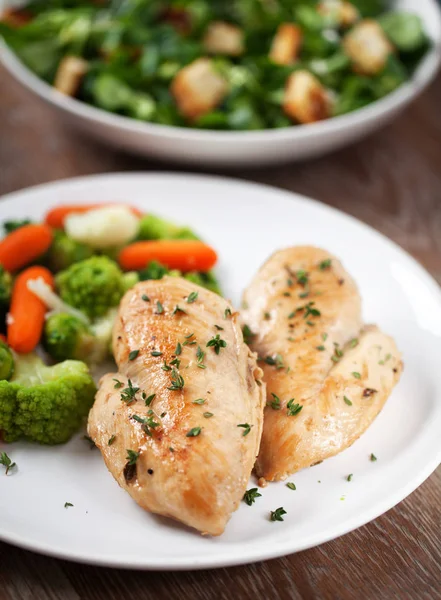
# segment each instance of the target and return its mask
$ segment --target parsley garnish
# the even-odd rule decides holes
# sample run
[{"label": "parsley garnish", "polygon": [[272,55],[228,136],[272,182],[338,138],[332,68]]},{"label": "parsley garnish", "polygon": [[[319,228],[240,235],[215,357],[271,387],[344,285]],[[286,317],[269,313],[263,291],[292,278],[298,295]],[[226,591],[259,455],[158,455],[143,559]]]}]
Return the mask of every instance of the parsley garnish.
[{"label": "parsley garnish", "polygon": [[345,396],[343,398],[345,403],[349,406],[353,406],[351,405],[353,404],[351,400]]},{"label": "parsley garnish", "polygon": [[115,389],[118,389],[122,387],[123,385],[123,383],[117,379],[113,378],[113,382],[114,381],[116,382],[114,386]]},{"label": "parsley garnish", "polygon": [[349,474],[347,477],[347,481],[350,482],[352,480],[353,476],[353,474]]},{"label": "parsley garnish", "polygon": [[127,449],[127,458],[126,456],[127,464],[130,465],[135,465],[139,457],[140,453],[132,450],[131,449]]},{"label": "parsley garnish", "polygon": [[111,446],[114,442],[116,438],[116,435],[115,434],[111,436],[108,441],[108,446]]},{"label": "parsley garnish", "polygon": [[332,260],[330,259],[326,259],[322,261],[318,264],[320,270],[326,270],[330,268]]},{"label": "parsley garnish", "polygon": [[156,396],[155,392],[147,397],[146,398],[144,394],[143,397],[144,401],[145,399],[145,404],[146,406],[150,406],[150,405]]},{"label": "parsley garnish", "polygon": [[303,407],[304,406],[297,403],[295,403],[295,399],[293,397],[287,404],[287,415],[289,416],[293,416],[297,415],[302,409]]},{"label": "parsley garnish", "polygon": [[176,305],[172,313],[172,316],[176,315],[174,314],[181,313],[186,314],[186,311],[181,308],[177,305]]},{"label": "parsley garnish", "polygon": [[143,301],[150,302],[150,298],[145,294],[143,294],[141,298],[142,298]]},{"label": "parsley garnish", "polygon": [[295,275],[298,283],[304,287],[308,284],[308,274],[307,272],[303,270],[298,270]]},{"label": "parsley garnish", "polygon": [[352,372],[352,375],[357,379],[361,379],[361,374],[358,372]]},{"label": "parsley garnish", "polygon": [[275,511],[271,511],[270,516],[270,520],[273,521],[284,521],[283,516],[283,515],[287,514],[283,507],[278,507]]},{"label": "parsley garnish", "polygon": [[139,349],[135,350],[134,350],[129,353],[129,361],[131,361],[135,360],[138,356],[140,352]]},{"label": "parsley garnish", "polygon": [[306,304],[304,308],[305,310],[304,317],[305,319],[310,316],[315,317],[321,316],[321,312],[317,309],[312,306],[316,303],[312,301],[307,304]]},{"label": "parsley garnish", "polygon": [[69,502],[65,502],[64,507],[65,508],[71,507],[75,506],[73,504]]},{"label": "parsley garnish", "polygon": [[245,436],[249,434],[251,430],[252,425],[247,424],[249,423],[245,423],[243,424],[238,424],[237,427],[240,427],[244,429],[244,431],[242,435]]},{"label": "parsley garnish", "polygon": [[294,490],[296,490],[296,487],[294,483],[290,482],[289,482],[287,483],[286,484],[286,485],[289,489]]},{"label": "parsley garnish", "polygon": [[263,495],[258,492],[258,488],[251,488],[244,493],[243,499],[248,506],[252,506],[252,505],[255,501],[257,497],[261,497]]},{"label": "parsley garnish", "polygon": [[183,346],[191,345],[195,345],[196,343],[196,341],[192,339],[194,337],[194,333],[188,334],[190,335],[185,336],[185,342],[183,342]]},{"label": "parsley garnish", "polygon": [[156,305],[157,307],[157,314],[162,314],[164,311],[163,304],[162,306],[161,302],[157,301]]},{"label": "parsley garnish", "polygon": [[151,354],[152,357],[157,357],[162,356],[163,353],[159,351],[152,351]]},{"label": "parsley garnish", "polygon": [[197,366],[202,369],[206,369],[206,365],[203,364],[204,356],[205,358],[205,352],[200,348],[202,347],[198,346],[196,354],[197,360]]},{"label": "parsley garnish", "polygon": [[135,397],[140,388],[138,387],[134,387],[130,379],[128,379],[128,387],[124,389],[121,393],[121,400],[125,402],[127,404],[129,404],[135,401]]},{"label": "parsley garnish", "polygon": [[377,461],[377,457],[372,453],[371,452],[370,459],[373,462]]},{"label": "parsley garnish", "polygon": [[172,369],[173,368],[168,365],[166,360],[164,360],[164,362],[162,366],[161,367],[162,370],[167,371],[171,371]]},{"label": "parsley garnish", "polygon": [[9,471],[17,466],[15,462],[12,462],[10,458],[5,451],[0,454],[0,465],[3,465],[5,468],[5,475],[7,475]]},{"label": "parsley garnish", "polygon": [[279,397],[276,394],[272,393],[271,392],[271,396],[273,397],[273,400],[267,404],[272,407],[271,408],[275,410],[280,410],[281,406],[281,402]]},{"label": "parsley garnish", "polygon": [[317,346],[316,349],[320,351],[325,351],[325,346],[321,345],[319,346]]},{"label": "parsley garnish", "polygon": [[195,400],[191,403],[195,404],[200,405],[204,404],[206,400],[202,398],[200,398]]},{"label": "parsley garnish", "polygon": [[198,296],[198,292],[194,292],[196,291],[192,292],[191,292],[187,298],[186,302],[190,304],[193,303],[197,300]]},{"label": "parsley garnish", "polygon": [[178,356],[180,355],[182,351],[182,347],[180,343],[178,341],[175,351],[175,355]]},{"label": "parsley garnish", "polygon": [[209,347],[213,347],[214,351],[218,356],[221,348],[225,348],[227,345],[226,341],[220,338],[220,334],[215,335],[217,336],[213,336],[213,338],[207,342],[206,346]]},{"label": "parsley garnish", "polygon": [[184,386],[185,382],[183,378],[174,367],[172,370],[171,378],[171,382],[172,384],[168,389],[172,391],[177,391],[181,390]]},{"label": "parsley garnish", "polygon": [[202,428],[198,426],[199,427],[194,427],[191,429],[186,433],[186,437],[196,437],[200,435],[201,431]]},{"label": "parsley garnish", "polygon": [[210,417],[214,416],[214,414],[210,412],[204,412],[203,414],[204,418],[212,418]]}]

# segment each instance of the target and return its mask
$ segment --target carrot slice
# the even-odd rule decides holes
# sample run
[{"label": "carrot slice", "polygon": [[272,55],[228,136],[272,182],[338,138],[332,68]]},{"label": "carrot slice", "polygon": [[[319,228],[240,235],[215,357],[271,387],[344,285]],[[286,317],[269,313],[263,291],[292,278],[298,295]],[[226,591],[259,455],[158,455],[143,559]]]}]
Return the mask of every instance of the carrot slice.
[{"label": "carrot slice", "polygon": [[214,249],[200,241],[190,240],[161,240],[159,241],[142,241],[133,243],[123,248],[119,255],[119,263],[122,268],[126,270],[142,270],[151,260],[156,260],[171,269],[178,269],[184,272],[196,270],[197,271],[207,271],[213,267],[217,260],[217,255]]},{"label": "carrot slice", "polygon": [[[122,203],[95,203],[97,204],[74,205],[63,205],[54,207],[45,215],[45,223],[54,228],[62,229],[64,226],[64,221],[67,216],[74,213],[79,214],[85,213],[91,210],[115,204],[124,204]],[[135,215],[141,217],[143,214],[141,210],[135,207],[129,207]]]},{"label": "carrot slice", "polygon": [[52,241],[53,235],[51,228],[44,224],[28,224],[12,232],[0,241],[0,263],[7,271],[12,272],[16,271],[24,267],[47,251]]},{"label": "carrot slice", "polygon": [[17,353],[29,353],[36,347],[40,340],[43,330],[45,314],[47,309],[44,303],[32,292],[27,287],[28,281],[41,278],[53,289],[54,287],[54,279],[50,271],[44,267],[38,266],[32,266],[20,273],[17,277],[13,287],[10,310],[7,320],[7,337],[8,343]]}]

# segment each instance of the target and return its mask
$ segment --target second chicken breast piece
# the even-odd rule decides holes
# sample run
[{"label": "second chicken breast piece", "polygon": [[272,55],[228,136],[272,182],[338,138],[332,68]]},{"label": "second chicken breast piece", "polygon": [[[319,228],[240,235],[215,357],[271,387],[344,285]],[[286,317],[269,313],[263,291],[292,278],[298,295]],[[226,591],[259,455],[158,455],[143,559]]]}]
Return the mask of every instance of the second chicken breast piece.
[{"label": "second chicken breast piece", "polygon": [[325,251],[312,247],[297,247],[276,252],[263,266],[244,294],[243,320],[248,326],[247,337],[252,348],[258,352],[264,368],[264,378],[267,384],[267,405],[264,415],[264,429],[256,470],[258,475],[270,480],[284,479],[290,474],[336,454],[350,445],[366,430],[383,406],[401,373],[401,358],[393,340],[372,326],[362,329],[360,298],[355,283],[336,258]]},{"label": "second chicken breast piece", "polygon": [[114,352],[119,372],[103,376],[94,406],[89,416],[88,432],[101,451],[108,468],[121,486],[146,510],[174,518],[203,532],[215,535],[222,533],[228,520],[242,498],[258,451],[261,436],[265,386],[261,383],[262,371],[257,366],[255,357],[244,343],[241,330],[230,304],[220,296],[180,278],[166,277],[162,280],[139,283],[125,295],[121,303],[113,340]]}]

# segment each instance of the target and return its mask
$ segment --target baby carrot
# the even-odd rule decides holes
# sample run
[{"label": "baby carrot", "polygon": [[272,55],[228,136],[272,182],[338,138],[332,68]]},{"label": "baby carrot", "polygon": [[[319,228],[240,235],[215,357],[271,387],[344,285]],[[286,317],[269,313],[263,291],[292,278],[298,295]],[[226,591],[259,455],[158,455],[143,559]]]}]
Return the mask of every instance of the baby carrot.
[{"label": "baby carrot", "polygon": [[53,236],[51,228],[44,224],[28,224],[12,232],[0,241],[0,263],[7,271],[12,272],[19,270],[40,256],[47,251],[52,241]]},{"label": "baby carrot", "polygon": [[119,255],[119,263],[124,270],[139,270],[145,268],[150,261],[156,260],[171,269],[178,269],[184,272],[196,270],[197,271],[207,271],[213,267],[217,260],[216,252],[209,246],[200,241],[190,240],[162,240],[158,241],[142,241],[133,243],[123,248]]},{"label": "baby carrot", "polygon": [[[85,213],[91,210],[119,203],[98,203],[96,204],[74,205],[61,205],[53,208],[45,215],[45,223],[54,228],[62,229],[64,225],[64,221],[67,216],[73,213],[79,214],[80,213]],[[142,211],[135,207],[129,207],[136,216],[142,216]]]},{"label": "baby carrot", "polygon": [[46,308],[43,302],[32,292],[27,287],[28,281],[41,278],[54,289],[54,279],[50,271],[44,267],[40,266],[32,266],[20,273],[17,277],[14,283],[12,294],[10,310],[7,320],[7,337],[8,343],[17,353],[29,353],[36,347],[40,340],[43,330]]}]

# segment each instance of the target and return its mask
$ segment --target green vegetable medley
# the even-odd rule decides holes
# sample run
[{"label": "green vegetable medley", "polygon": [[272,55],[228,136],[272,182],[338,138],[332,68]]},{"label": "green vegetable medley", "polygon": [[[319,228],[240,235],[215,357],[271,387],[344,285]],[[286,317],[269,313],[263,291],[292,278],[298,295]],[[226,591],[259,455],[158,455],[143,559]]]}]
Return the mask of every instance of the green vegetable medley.
[{"label": "green vegetable medley", "polygon": [[[136,230],[130,229],[124,246],[103,247],[112,235],[114,207],[100,209],[82,213],[81,227],[70,234],[65,220],[63,228],[57,228],[47,216],[46,223],[38,226],[48,230],[51,236],[47,250],[26,264],[19,258],[2,254],[5,248],[19,248],[20,238],[28,239],[29,229],[37,227],[28,220],[3,223],[6,236],[0,243],[0,256],[5,264],[15,265],[9,273],[0,263],[0,329],[3,333],[0,342],[0,440],[10,442],[22,438],[44,444],[56,444],[66,442],[83,422],[93,402],[96,388],[90,369],[112,357],[111,338],[118,305],[125,292],[141,280],[160,279],[165,275],[181,276],[220,294],[217,280],[212,271],[181,271],[169,268],[156,260],[150,260],[139,270],[123,271],[120,252],[145,243],[150,257],[149,242],[157,248],[162,241],[170,248],[174,243],[205,246],[188,227],[180,227],[154,215],[133,215],[131,207],[121,207],[136,223]],[[38,347],[29,346],[29,329],[36,324],[26,321],[27,304],[32,311],[36,299],[43,302],[46,317],[41,322],[40,339],[35,341]],[[24,287],[19,281],[34,269],[54,279],[54,289],[42,280],[31,278]],[[89,220],[93,226],[94,246],[88,245],[84,235]],[[102,232],[102,246],[97,248],[97,213]],[[121,220],[116,233],[120,240],[123,224]],[[14,323],[22,331],[13,332]]]},{"label": "green vegetable medley", "polygon": [[111,112],[158,124],[226,130],[254,130],[314,122],[359,109],[390,93],[408,79],[429,46],[420,18],[412,13],[389,11],[386,0],[176,0],[172,1],[156,0],[32,0],[23,12],[6,15],[0,29],[6,41],[30,69],[64,93]]}]

